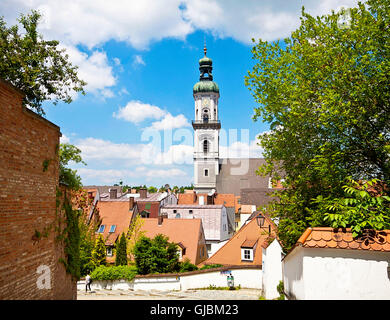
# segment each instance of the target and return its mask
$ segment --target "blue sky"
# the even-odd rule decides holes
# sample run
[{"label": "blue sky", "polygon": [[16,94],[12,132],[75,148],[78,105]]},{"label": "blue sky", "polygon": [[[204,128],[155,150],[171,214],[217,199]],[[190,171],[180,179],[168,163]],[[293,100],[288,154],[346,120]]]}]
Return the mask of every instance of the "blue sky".
[{"label": "blue sky", "polygon": [[72,63],[79,66],[79,76],[88,82],[85,96],[75,94],[72,104],[61,103],[55,106],[49,102],[45,103],[46,118],[59,126],[63,135],[61,142],[69,142],[79,147],[87,166],[73,165],[80,175],[85,185],[95,184],[106,185],[117,183],[121,180],[128,185],[188,185],[193,182],[191,121],[194,116],[193,86],[199,79],[198,61],[203,55],[204,39],[207,44],[207,55],[213,59],[213,75],[220,88],[219,116],[226,141],[222,140],[220,152],[225,156],[261,156],[261,150],[256,144],[256,135],[268,130],[268,126],[260,121],[255,122],[251,119],[255,102],[244,82],[244,77],[253,66],[251,37],[272,41],[286,37],[298,27],[301,6],[314,15],[329,13],[331,9],[355,6],[355,0],[291,0],[287,1],[179,0],[145,0],[141,1],[119,0],[110,3],[100,0],[93,1],[25,0],[3,0],[0,4],[0,12],[9,24],[15,24],[18,15],[37,8],[44,16],[39,28],[45,39],[58,39],[66,50]]}]

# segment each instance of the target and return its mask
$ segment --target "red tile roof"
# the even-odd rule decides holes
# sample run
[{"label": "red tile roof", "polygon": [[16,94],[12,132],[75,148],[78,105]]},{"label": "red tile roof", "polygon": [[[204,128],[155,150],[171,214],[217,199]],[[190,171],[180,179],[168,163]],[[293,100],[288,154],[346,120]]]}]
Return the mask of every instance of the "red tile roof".
[{"label": "red tile roof", "polygon": [[336,229],[329,227],[315,227],[313,228],[308,228],[301,236],[297,242],[296,246],[301,246],[307,248],[334,248],[345,249],[366,250],[390,252],[390,230],[377,231],[373,230],[368,230],[360,237],[354,239],[352,236],[352,232],[350,228],[342,229]]},{"label": "red tile roof", "polygon": [[[170,242],[181,243],[181,246],[186,249],[183,259],[188,258],[194,264],[198,264],[207,259],[207,252],[203,228],[201,219],[172,219],[164,218],[161,225],[158,224],[158,218],[144,218],[140,231],[144,231],[146,236],[153,239],[156,235],[161,234],[168,236]],[[199,257],[202,250],[203,256]]]},{"label": "red tile roof", "polygon": [[[99,210],[99,215],[102,220],[101,224],[106,226],[104,231],[102,234],[105,241],[106,245],[114,245],[116,240],[120,236],[122,232],[126,233],[129,227],[133,212],[132,210],[129,210],[129,202],[109,201],[102,201],[97,203],[97,207]],[[115,232],[109,233],[110,229],[112,225],[116,225]]]},{"label": "red tile roof", "polygon": [[[263,228],[259,228],[255,216],[251,221],[246,224],[225,244],[210,258],[203,262],[203,264],[241,265],[262,265],[262,246],[264,242],[268,241],[269,236],[268,231],[268,225],[271,225],[271,236],[275,237],[275,226],[270,219],[266,215],[266,219]],[[254,257],[253,261],[241,261],[241,248],[244,244],[254,246]]]},{"label": "red tile roof", "polygon": [[[233,207],[235,208],[235,212],[238,212],[238,210],[241,206],[240,207],[239,201],[240,197],[233,194],[222,194],[216,193],[213,201],[215,205],[223,205],[226,207]],[[207,204],[207,194],[197,194],[194,192],[186,192],[188,193],[180,194],[178,196],[178,204],[183,205],[188,205],[199,204],[199,196],[203,196],[204,198],[205,204]]]},{"label": "red tile roof", "polygon": [[154,202],[140,201],[136,200],[138,208],[138,212],[141,213],[144,211],[149,212],[149,218],[157,218],[159,214],[160,206],[160,202]]}]

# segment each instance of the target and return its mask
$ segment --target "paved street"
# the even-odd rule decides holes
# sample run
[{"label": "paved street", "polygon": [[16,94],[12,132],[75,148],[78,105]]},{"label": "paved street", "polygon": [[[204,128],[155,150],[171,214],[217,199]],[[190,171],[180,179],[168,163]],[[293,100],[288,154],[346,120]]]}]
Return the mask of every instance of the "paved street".
[{"label": "paved street", "polygon": [[135,291],[127,290],[98,290],[86,293],[86,292],[80,289],[77,293],[77,300],[258,300],[261,295],[261,290],[249,289],[242,289],[233,291],[225,290],[198,290],[176,291],[161,291],[153,290],[147,291],[139,290]]}]

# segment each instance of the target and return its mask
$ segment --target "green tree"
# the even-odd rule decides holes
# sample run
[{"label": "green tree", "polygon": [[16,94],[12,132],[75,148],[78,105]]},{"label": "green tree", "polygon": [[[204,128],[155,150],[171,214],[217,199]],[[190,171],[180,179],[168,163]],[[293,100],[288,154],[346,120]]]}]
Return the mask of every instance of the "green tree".
[{"label": "green tree", "polygon": [[84,276],[92,271],[95,267],[92,261],[92,253],[95,245],[96,239],[95,232],[97,224],[93,219],[90,223],[88,220],[89,208],[88,201],[91,201],[86,194],[86,191],[81,189],[76,192],[85,195],[75,202],[75,206],[81,211],[78,219],[78,223],[80,232],[80,263],[81,275]]},{"label": "green tree", "polygon": [[82,160],[81,154],[81,150],[75,146],[67,143],[60,144],[59,154],[60,162],[59,160],[60,176],[60,182],[65,183],[70,189],[74,190],[78,190],[82,188],[81,177],[77,174],[77,170],[73,170],[67,167],[67,166],[71,160],[75,163],[81,163],[85,165],[87,164]]},{"label": "green tree", "polygon": [[135,245],[142,236],[144,236],[145,232],[145,231],[140,230],[142,229],[143,221],[140,215],[138,213],[136,216],[132,221],[129,229],[127,233],[127,252],[131,260],[133,258]]},{"label": "green tree", "polygon": [[[262,119],[270,125],[270,131],[261,135],[259,142],[263,148],[266,165],[258,169],[258,174],[269,174],[277,180],[281,172],[285,175],[284,190],[275,193],[280,202],[271,205],[272,214],[279,219],[278,233],[287,251],[293,245],[304,230],[309,226],[325,226],[331,224],[329,219],[325,219],[319,199],[336,199],[345,197],[343,188],[349,177],[355,180],[366,180],[377,179],[389,184],[390,180],[390,82],[390,5],[390,1],[369,0],[346,12],[340,12],[314,18],[302,10],[301,25],[282,45],[279,41],[272,43],[260,40],[251,50],[256,63],[245,80],[257,103],[254,120]],[[347,13],[350,17],[348,26],[340,25],[340,18]],[[349,226],[354,225],[355,221],[350,221]]]},{"label": "green tree", "polygon": [[103,235],[99,235],[95,242],[95,244],[94,248],[92,252],[92,262],[95,268],[102,265],[105,266],[106,264],[106,249],[104,240],[102,236]]},{"label": "green tree", "polygon": [[178,260],[177,245],[168,241],[168,237],[159,234],[152,239],[142,236],[136,244],[134,248],[134,256],[138,274],[162,273],[171,272],[176,272],[180,270],[180,264]]},{"label": "green tree", "polygon": [[85,93],[83,89],[86,83],[78,78],[77,73],[77,67],[71,64],[64,49],[59,49],[59,42],[54,40],[46,41],[37,31],[37,27],[41,16],[39,12],[34,10],[29,15],[22,15],[17,21],[23,26],[24,31],[20,33],[18,25],[7,27],[3,17],[0,17],[0,78],[8,81],[25,93],[24,105],[34,110],[41,115],[45,114],[41,104],[46,100],[52,100],[55,105],[60,101],[67,103],[72,102],[72,91]]},{"label": "green tree", "polygon": [[115,265],[118,266],[123,265],[127,265],[127,251],[126,238],[124,233],[122,233],[122,234],[116,248],[116,254]]}]

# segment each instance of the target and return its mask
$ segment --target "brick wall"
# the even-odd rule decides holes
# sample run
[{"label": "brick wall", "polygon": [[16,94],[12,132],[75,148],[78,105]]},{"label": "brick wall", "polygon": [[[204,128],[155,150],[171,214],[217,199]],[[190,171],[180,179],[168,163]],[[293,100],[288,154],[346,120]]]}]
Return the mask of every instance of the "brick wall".
[{"label": "brick wall", "polygon": [[[65,273],[65,269],[58,259],[64,255],[62,246],[55,240],[55,232],[53,228],[46,237],[34,238],[36,230],[41,232],[54,223],[56,216],[56,189],[58,185],[58,158],[56,151],[61,133],[57,126],[22,106],[23,93],[19,91],[4,81],[0,80],[0,299],[76,299],[76,285],[69,275]],[[46,170],[42,169],[45,160],[50,160]]]}]

